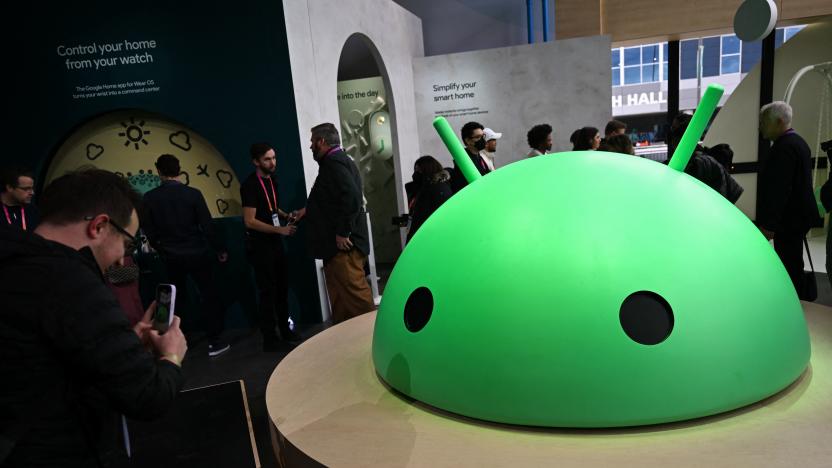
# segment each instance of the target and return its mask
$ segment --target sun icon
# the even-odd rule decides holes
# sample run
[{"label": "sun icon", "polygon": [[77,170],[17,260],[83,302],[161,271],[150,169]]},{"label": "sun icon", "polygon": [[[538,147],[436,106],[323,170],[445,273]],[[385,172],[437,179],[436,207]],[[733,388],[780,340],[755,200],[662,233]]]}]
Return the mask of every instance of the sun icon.
[{"label": "sun icon", "polygon": [[120,132],[118,135],[122,137],[126,137],[124,144],[124,146],[128,146],[132,143],[137,151],[138,150],[140,142],[148,146],[148,141],[143,137],[152,133],[148,130],[142,130],[146,122],[142,119],[137,125],[134,117],[130,117],[130,126],[124,122],[120,124],[125,128],[125,132]]}]

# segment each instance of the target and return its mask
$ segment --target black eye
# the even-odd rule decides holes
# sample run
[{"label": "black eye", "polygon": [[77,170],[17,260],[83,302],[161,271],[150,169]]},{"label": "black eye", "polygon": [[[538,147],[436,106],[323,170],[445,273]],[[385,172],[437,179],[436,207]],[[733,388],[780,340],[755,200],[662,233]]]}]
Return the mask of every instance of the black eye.
[{"label": "black eye", "polygon": [[433,307],[433,298],[429,289],[425,287],[419,287],[411,293],[405,305],[404,312],[404,320],[406,328],[413,333],[417,332],[424,328],[430,319]]},{"label": "black eye", "polygon": [[639,291],[628,296],[621,305],[619,318],[622,328],[631,339],[640,344],[649,345],[659,344],[668,338],[674,327],[674,318],[672,309],[668,302],[661,296],[649,291]]}]

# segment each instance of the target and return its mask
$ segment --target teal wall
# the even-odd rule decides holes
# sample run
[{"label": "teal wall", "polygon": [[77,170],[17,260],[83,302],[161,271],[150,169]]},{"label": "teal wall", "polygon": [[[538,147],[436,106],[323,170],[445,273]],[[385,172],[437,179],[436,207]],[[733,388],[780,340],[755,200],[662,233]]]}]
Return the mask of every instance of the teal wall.
[{"label": "teal wall", "polygon": [[[8,18],[22,32],[10,41],[15,44],[3,73],[14,82],[7,105],[12,122],[4,150],[0,154],[0,165],[22,163],[37,171],[42,182],[52,155],[75,128],[94,117],[116,109],[135,108],[155,112],[191,128],[211,142],[228,161],[241,180],[253,171],[248,155],[248,146],[255,141],[271,141],[278,153],[278,188],[282,206],[289,209],[304,206],[306,193],[298,135],[282,6],[280,1],[240,0],[235,2],[150,0],[137,3],[89,1],[56,5],[31,2],[17,18]],[[255,311],[254,281],[243,254],[242,222],[238,217],[216,220],[228,239],[233,262],[222,270],[222,294],[228,302],[234,302],[228,325],[245,324]],[[146,51],[152,55],[153,63],[120,65],[99,69],[67,70],[65,59],[82,60],[102,56],[62,57],[56,52],[59,46],[116,43],[126,41],[156,40],[157,47]],[[302,231],[287,242],[290,260],[290,303],[292,316],[300,323],[320,322],[320,309],[313,261],[306,254]],[[77,86],[147,80],[154,80],[159,92],[73,99]],[[104,55],[110,57],[132,55],[125,52]]]}]

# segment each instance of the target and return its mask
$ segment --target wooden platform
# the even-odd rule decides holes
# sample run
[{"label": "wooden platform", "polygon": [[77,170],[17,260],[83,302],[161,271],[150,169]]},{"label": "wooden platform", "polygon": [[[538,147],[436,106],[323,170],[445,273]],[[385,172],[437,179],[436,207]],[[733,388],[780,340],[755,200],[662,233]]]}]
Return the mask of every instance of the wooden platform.
[{"label": "wooden platform", "polygon": [[679,423],[613,430],[559,430],[500,425],[464,418],[407,399],[387,388],[373,370],[370,351],[375,314],[366,314],[318,334],[287,356],[272,373],[266,393],[267,407],[272,423],[272,441],[281,466],[378,467],[606,466],[627,467],[673,467],[692,466],[723,467],[832,467],[832,308],[804,302],[812,343],[811,365],[800,379],[784,391],[759,403],[721,415]]}]

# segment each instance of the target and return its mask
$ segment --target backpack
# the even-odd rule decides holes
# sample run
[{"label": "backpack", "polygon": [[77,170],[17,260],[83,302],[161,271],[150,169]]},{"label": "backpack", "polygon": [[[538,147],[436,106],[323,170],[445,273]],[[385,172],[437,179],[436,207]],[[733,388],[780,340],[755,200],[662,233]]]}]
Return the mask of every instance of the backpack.
[{"label": "backpack", "polygon": [[718,144],[710,148],[706,147],[702,148],[704,153],[712,157],[716,160],[730,173],[731,171],[734,153],[728,144]]}]

